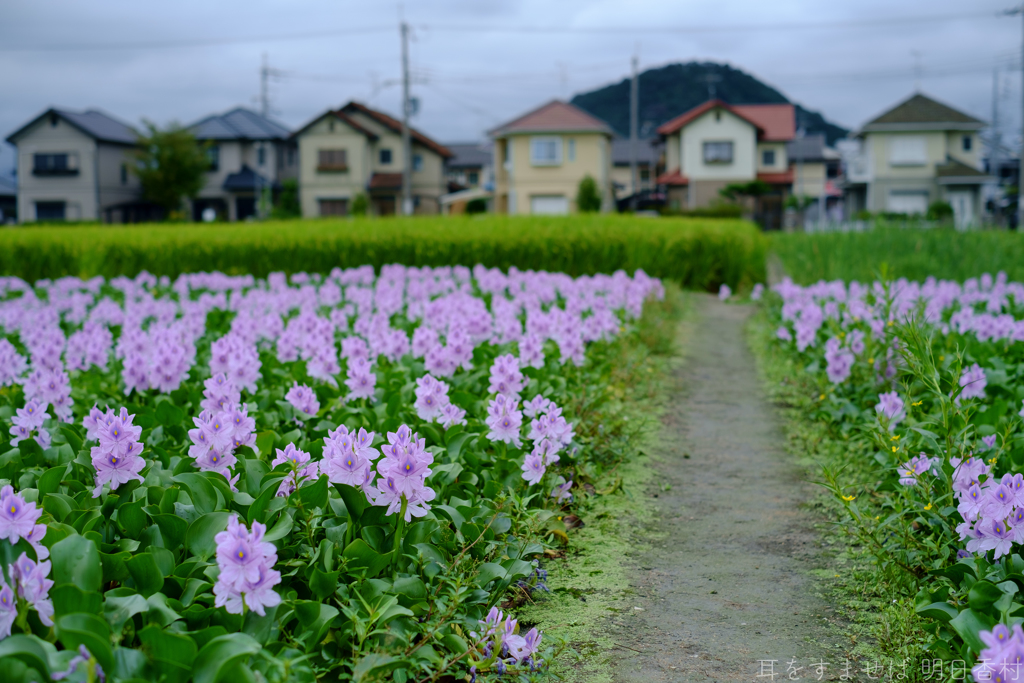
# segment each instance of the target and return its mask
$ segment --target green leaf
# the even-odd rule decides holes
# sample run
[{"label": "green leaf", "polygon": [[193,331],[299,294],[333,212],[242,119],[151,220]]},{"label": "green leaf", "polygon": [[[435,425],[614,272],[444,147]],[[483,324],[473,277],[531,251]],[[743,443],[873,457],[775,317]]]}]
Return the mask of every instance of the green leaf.
[{"label": "green leaf", "polygon": [[391,553],[382,554],[375,551],[361,539],[356,539],[344,550],[343,555],[349,562],[348,567],[353,570],[366,569],[366,578],[372,578],[376,576],[390,563]]},{"label": "green leaf", "polygon": [[193,667],[195,683],[217,683],[222,680],[224,675],[229,672],[236,663],[243,662],[260,650],[260,646],[258,642],[248,635],[240,633],[235,633],[216,637],[201,649],[195,659]]},{"label": "green leaf", "polygon": [[310,589],[319,600],[323,600],[334,593],[337,589],[338,585],[338,578],[340,571],[324,572],[318,567],[314,567],[309,583]]},{"label": "green leaf", "polygon": [[278,434],[273,431],[264,431],[257,434],[256,445],[260,452],[264,454],[270,454],[275,444],[280,438]]},{"label": "green leaf", "polygon": [[181,425],[184,421],[185,417],[184,411],[170,401],[163,401],[156,407],[155,416],[158,423],[168,427]]},{"label": "green leaf", "polygon": [[[266,486],[259,494],[249,508],[247,518],[250,526],[254,521],[266,524],[267,513],[270,503],[276,496],[277,487],[273,486]],[[278,481],[281,477],[275,477]]]},{"label": "green leaf", "polygon": [[121,505],[117,511],[117,521],[119,525],[128,537],[135,539],[148,525],[147,517],[143,509],[147,501],[144,498],[134,502]]},{"label": "green leaf", "polygon": [[161,672],[166,674],[171,681],[183,682],[191,677],[193,663],[196,657],[197,651],[196,643],[190,637],[165,631],[153,624],[139,631],[139,637],[151,659],[160,666]]},{"label": "green leaf", "polygon": [[75,613],[62,616],[55,620],[56,636],[66,649],[76,649],[83,644],[105,670],[112,671],[114,667],[114,660],[110,642],[110,630],[107,622],[98,615],[85,613]]},{"label": "green leaf", "polygon": [[399,658],[377,654],[369,654],[362,658],[356,665],[353,670],[353,683],[360,683],[364,681],[379,680],[381,675],[387,673],[404,664],[406,660]]},{"label": "green leaf", "polygon": [[73,425],[62,423],[60,425],[60,430],[73,452],[77,453],[82,449],[83,443],[83,437],[78,433],[77,428]]},{"label": "green leaf", "polygon": [[161,590],[164,582],[164,576],[152,554],[147,551],[136,555],[127,561],[126,564],[139,593],[147,597]]},{"label": "green leaf", "polygon": [[191,553],[205,561],[216,552],[215,536],[226,529],[231,513],[225,512],[212,512],[203,515],[194,521],[188,528],[185,539],[185,544]]},{"label": "green leaf", "polygon": [[292,517],[291,510],[287,510],[281,514],[278,520],[265,536],[264,541],[271,542],[284,538],[291,531],[294,522]]},{"label": "green leaf", "polygon": [[67,466],[63,465],[49,469],[38,478],[36,485],[40,496],[44,496],[47,494],[58,492],[59,486],[67,470]]},{"label": "green leaf", "polygon": [[158,514],[151,517],[159,528],[165,543],[165,547],[171,550],[178,548],[183,542],[187,531],[188,524],[184,519],[173,514]]},{"label": "green leaf", "polygon": [[167,596],[162,593],[155,593],[146,600],[148,607],[147,618],[150,623],[156,623],[161,626],[165,627],[182,617],[173,609],[167,605]]},{"label": "green leaf", "polygon": [[77,586],[84,592],[99,592],[102,585],[102,568],[98,549],[92,541],[78,535],[72,535],[58,542],[50,549],[55,585],[70,583]]},{"label": "green leaf", "polygon": [[315,483],[303,485],[298,490],[298,496],[303,505],[307,508],[326,508],[328,496],[328,479],[326,475],[322,475]]},{"label": "green leaf", "polygon": [[995,624],[995,620],[985,614],[977,612],[969,608],[960,612],[958,616],[952,619],[949,623],[977,655],[985,646],[979,635],[981,631],[990,631]]},{"label": "green leaf", "polygon": [[481,586],[485,586],[496,578],[504,578],[506,574],[506,569],[497,563],[489,562],[480,565],[480,570],[477,579],[477,583]]},{"label": "green leaf", "polygon": [[125,565],[125,561],[131,557],[130,552],[108,553],[101,552],[100,556],[103,573],[103,583],[106,584],[115,581],[122,581],[128,578],[129,574]]},{"label": "green leaf", "polygon": [[986,612],[1003,595],[1003,591],[991,582],[982,580],[975,583],[970,590],[968,598],[968,603],[971,609],[980,612]]},{"label": "green leaf", "polygon": [[0,641],[0,660],[5,660],[9,658],[17,659],[29,667],[45,675],[49,681],[51,673],[45,642],[35,636],[29,635],[15,634]]},{"label": "green leaf", "polygon": [[435,505],[432,509],[441,511],[451,519],[457,531],[461,529],[462,525],[465,523],[465,519],[460,512],[453,507],[446,505]]},{"label": "green leaf", "polygon": [[73,511],[79,509],[77,502],[72,498],[66,495],[57,493],[47,493],[42,500],[42,506],[44,510],[52,516],[59,522],[63,522],[68,515]]},{"label": "green leaf", "polygon": [[174,481],[187,489],[197,511],[202,515],[216,510],[223,505],[223,501],[218,499],[218,492],[212,483],[199,473],[187,472],[172,477]]},{"label": "green leaf", "polygon": [[115,638],[119,638],[124,626],[131,617],[137,614],[148,612],[149,606],[145,598],[129,588],[118,588],[109,591],[103,596],[104,616],[110,625]]},{"label": "green leaf", "polygon": [[959,613],[956,608],[949,604],[944,602],[936,602],[922,606],[914,611],[921,616],[943,622],[948,622],[957,617]]},{"label": "green leaf", "polygon": [[367,503],[366,495],[361,489],[344,484],[335,484],[334,486],[344,502],[350,517],[353,521],[358,521],[362,514],[369,504]]},{"label": "green leaf", "polygon": [[455,634],[448,634],[441,638],[441,641],[444,646],[454,654],[459,655],[465,653],[468,649],[468,644],[464,639]]},{"label": "green leaf", "polygon": [[453,437],[447,444],[447,448],[449,455],[453,461],[457,460],[463,446],[472,435],[467,433],[462,433]]},{"label": "green leaf", "polygon": [[418,577],[404,577],[395,580],[393,587],[393,592],[397,594],[401,600],[404,598],[410,603],[418,602],[426,599],[427,595],[426,587],[422,579]]},{"label": "green leaf", "polygon": [[56,616],[80,612],[85,612],[97,614],[101,614],[103,610],[104,598],[97,592],[84,592],[77,586],[73,584],[62,584],[53,587],[49,592],[49,596],[53,604]]}]

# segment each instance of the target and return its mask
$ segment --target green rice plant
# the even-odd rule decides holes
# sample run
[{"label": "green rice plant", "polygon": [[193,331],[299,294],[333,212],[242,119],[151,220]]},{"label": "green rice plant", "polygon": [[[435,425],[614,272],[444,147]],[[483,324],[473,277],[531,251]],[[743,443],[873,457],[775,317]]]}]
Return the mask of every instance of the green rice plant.
[{"label": "green rice plant", "polygon": [[715,290],[724,283],[736,290],[764,280],[765,239],[754,224],[739,220],[668,218],[655,219],[613,215],[550,217],[486,216],[270,221],[262,223],[62,227],[29,227],[0,231],[0,273],[31,281],[42,278],[134,275],[142,271],[173,277],[184,272],[213,271],[262,277],[271,272],[330,272],[333,268],[394,263],[419,266],[474,265],[564,272],[574,276],[641,269],[653,276],[670,279],[687,288]]}]

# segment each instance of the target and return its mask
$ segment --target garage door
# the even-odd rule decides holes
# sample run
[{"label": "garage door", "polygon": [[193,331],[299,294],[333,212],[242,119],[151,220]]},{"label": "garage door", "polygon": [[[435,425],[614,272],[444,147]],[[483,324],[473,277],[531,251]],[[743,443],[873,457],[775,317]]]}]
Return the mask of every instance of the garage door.
[{"label": "garage door", "polygon": [[531,196],[531,214],[563,215],[569,213],[569,205],[567,197],[563,195],[542,195],[538,196]]},{"label": "garage door", "polygon": [[927,192],[904,192],[894,191],[889,194],[887,205],[887,211],[894,213],[900,213],[910,215],[918,214],[923,215],[927,212],[928,200],[928,196]]}]

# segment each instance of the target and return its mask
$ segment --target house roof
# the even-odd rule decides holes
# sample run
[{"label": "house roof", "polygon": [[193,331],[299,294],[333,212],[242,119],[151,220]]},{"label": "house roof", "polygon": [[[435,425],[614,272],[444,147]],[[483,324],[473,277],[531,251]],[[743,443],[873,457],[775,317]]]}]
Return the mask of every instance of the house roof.
[{"label": "house roof", "polygon": [[[402,125],[400,121],[380,111],[372,109],[356,101],[351,101],[338,110],[341,114],[349,114],[357,112],[366,115],[396,133],[401,133]],[[433,151],[446,159],[453,157],[452,152],[445,147],[418,131],[410,127],[410,132],[413,140]]]},{"label": "house roof", "polygon": [[612,135],[613,131],[608,124],[577,107],[571,104],[557,100],[553,100],[491,130],[488,134],[492,137],[498,137],[510,134],[572,132],[594,132]]},{"label": "house roof", "polygon": [[5,139],[14,145],[19,136],[49,114],[58,116],[85,134],[99,141],[118,144],[135,145],[138,139],[138,133],[129,125],[97,109],[91,109],[81,112],[55,108],[50,108],[33,119]]},{"label": "house roof", "polygon": [[955,129],[979,129],[985,126],[985,122],[919,93],[915,94],[867,123],[862,127],[861,131],[910,129],[919,128],[931,129],[937,126]]},{"label": "house roof", "polygon": [[225,113],[209,116],[189,126],[190,129],[198,140],[283,140],[289,137],[290,131],[285,127],[254,111],[242,107],[238,107]]},{"label": "house roof", "polygon": [[759,132],[763,130],[759,123],[740,112],[722,100],[712,99],[701,104],[665,123],[657,128],[657,134],[664,136],[671,135],[709,111],[719,108],[726,110],[754,126]]},{"label": "house roof", "polygon": [[764,131],[760,139],[764,141],[788,141],[793,139],[796,133],[795,116],[795,108],[791,103],[779,104],[732,105],[733,111],[756,123]]},{"label": "house roof", "polygon": [[375,190],[391,189],[396,190],[401,189],[403,180],[402,173],[376,173],[375,171],[372,175],[368,184],[368,189]]},{"label": "house roof", "polygon": [[[266,187],[270,181],[261,175],[257,174],[253,169],[244,163],[240,171],[230,174],[226,177],[222,188],[227,191],[254,191],[257,185],[258,179],[260,187]],[[276,188],[280,186],[275,182],[271,185]]]},{"label": "house roof", "polygon": [[664,173],[657,177],[656,182],[657,185],[681,186],[688,186],[689,180],[678,168],[668,172]]},{"label": "house roof", "polygon": [[447,162],[447,167],[452,168],[483,167],[492,164],[493,150],[489,143],[450,143],[445,145],[454,155]]},{"label": "house roof", "polygon": [[[660,148],[654,144],[659,140],[645,139],[637,139],[637,160],[639,164],[655,165],[659,160],[661,152]],[[631,161],[631,141],[627,138],[615,138],[612,142],[612,159],[613,165],[629,165]]]},{"label": "house roof", "polygon": [[295,138],[299,136],[316,123],[325,117],[330,116],[342,121],[347,125],[351,127],[359,133],[367,137],[371,140],[375,141],[380,138],[377,134],[358,122],[357,120],[339,110],[328,110],[328,111],[316,117],[299,129],[292,133],[291,137]]},{"label": "house roof", "polygon": [[788,142],[786,146],[786,154],[789,161],[821,162],[838,159],[838,153],[826,146],[826,138],[824,134],[813,134],[800,138],[796,138]]},{"label": "house roof", "polygon": [[991,179],[989,175],[973,167],[951,158],[947,158],[947,163],[936,165],[936,173],[937,181],[941,184],[953,184],[962,183],[966,184],[983,183]]},{"label": "house roof", "polygon": [[794,180],[794,171],[790,169],[786,171],[774,173],[757,173],[756,178],[771,185],[784,184],[791,184]]}]

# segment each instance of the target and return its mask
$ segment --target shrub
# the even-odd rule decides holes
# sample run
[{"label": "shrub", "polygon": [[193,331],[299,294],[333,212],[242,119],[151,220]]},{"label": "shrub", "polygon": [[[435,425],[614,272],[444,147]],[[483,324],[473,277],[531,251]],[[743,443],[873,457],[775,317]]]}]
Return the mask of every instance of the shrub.
[{"label": "shrub", "polygon": [[930,204],[926,214],[926,219],[934,221],[949,221],[953,219],[954,214],[953,209],[950,203],[945,201],[935,201]]},{"label": "shrub", "polygon": [[590,175],[587,175],[580,181],[576,200],[577,208],[580,213],[587,213],[600,211],[601,208],[602,198],[596,182]]},{"label": "shrub", "polygon": [[465,213],[468,214],[479,214],[487,212],[487,200],[484,198],[475,198],[467,202]]},{"label": "shrub", "polygon": [[282,184],[282,189],[278,196],[272,212],[273,219],[282,219],[297,218],[301,216],[301,209],[299,199],[299,191],[297,179],[287,179]]},{"label": "shrub", "polygon": [[350,213],[354,216],[364,216],[367,214],[369,206],[369,201],[367,195],[363,192],[359,193],[353,198]]}]

